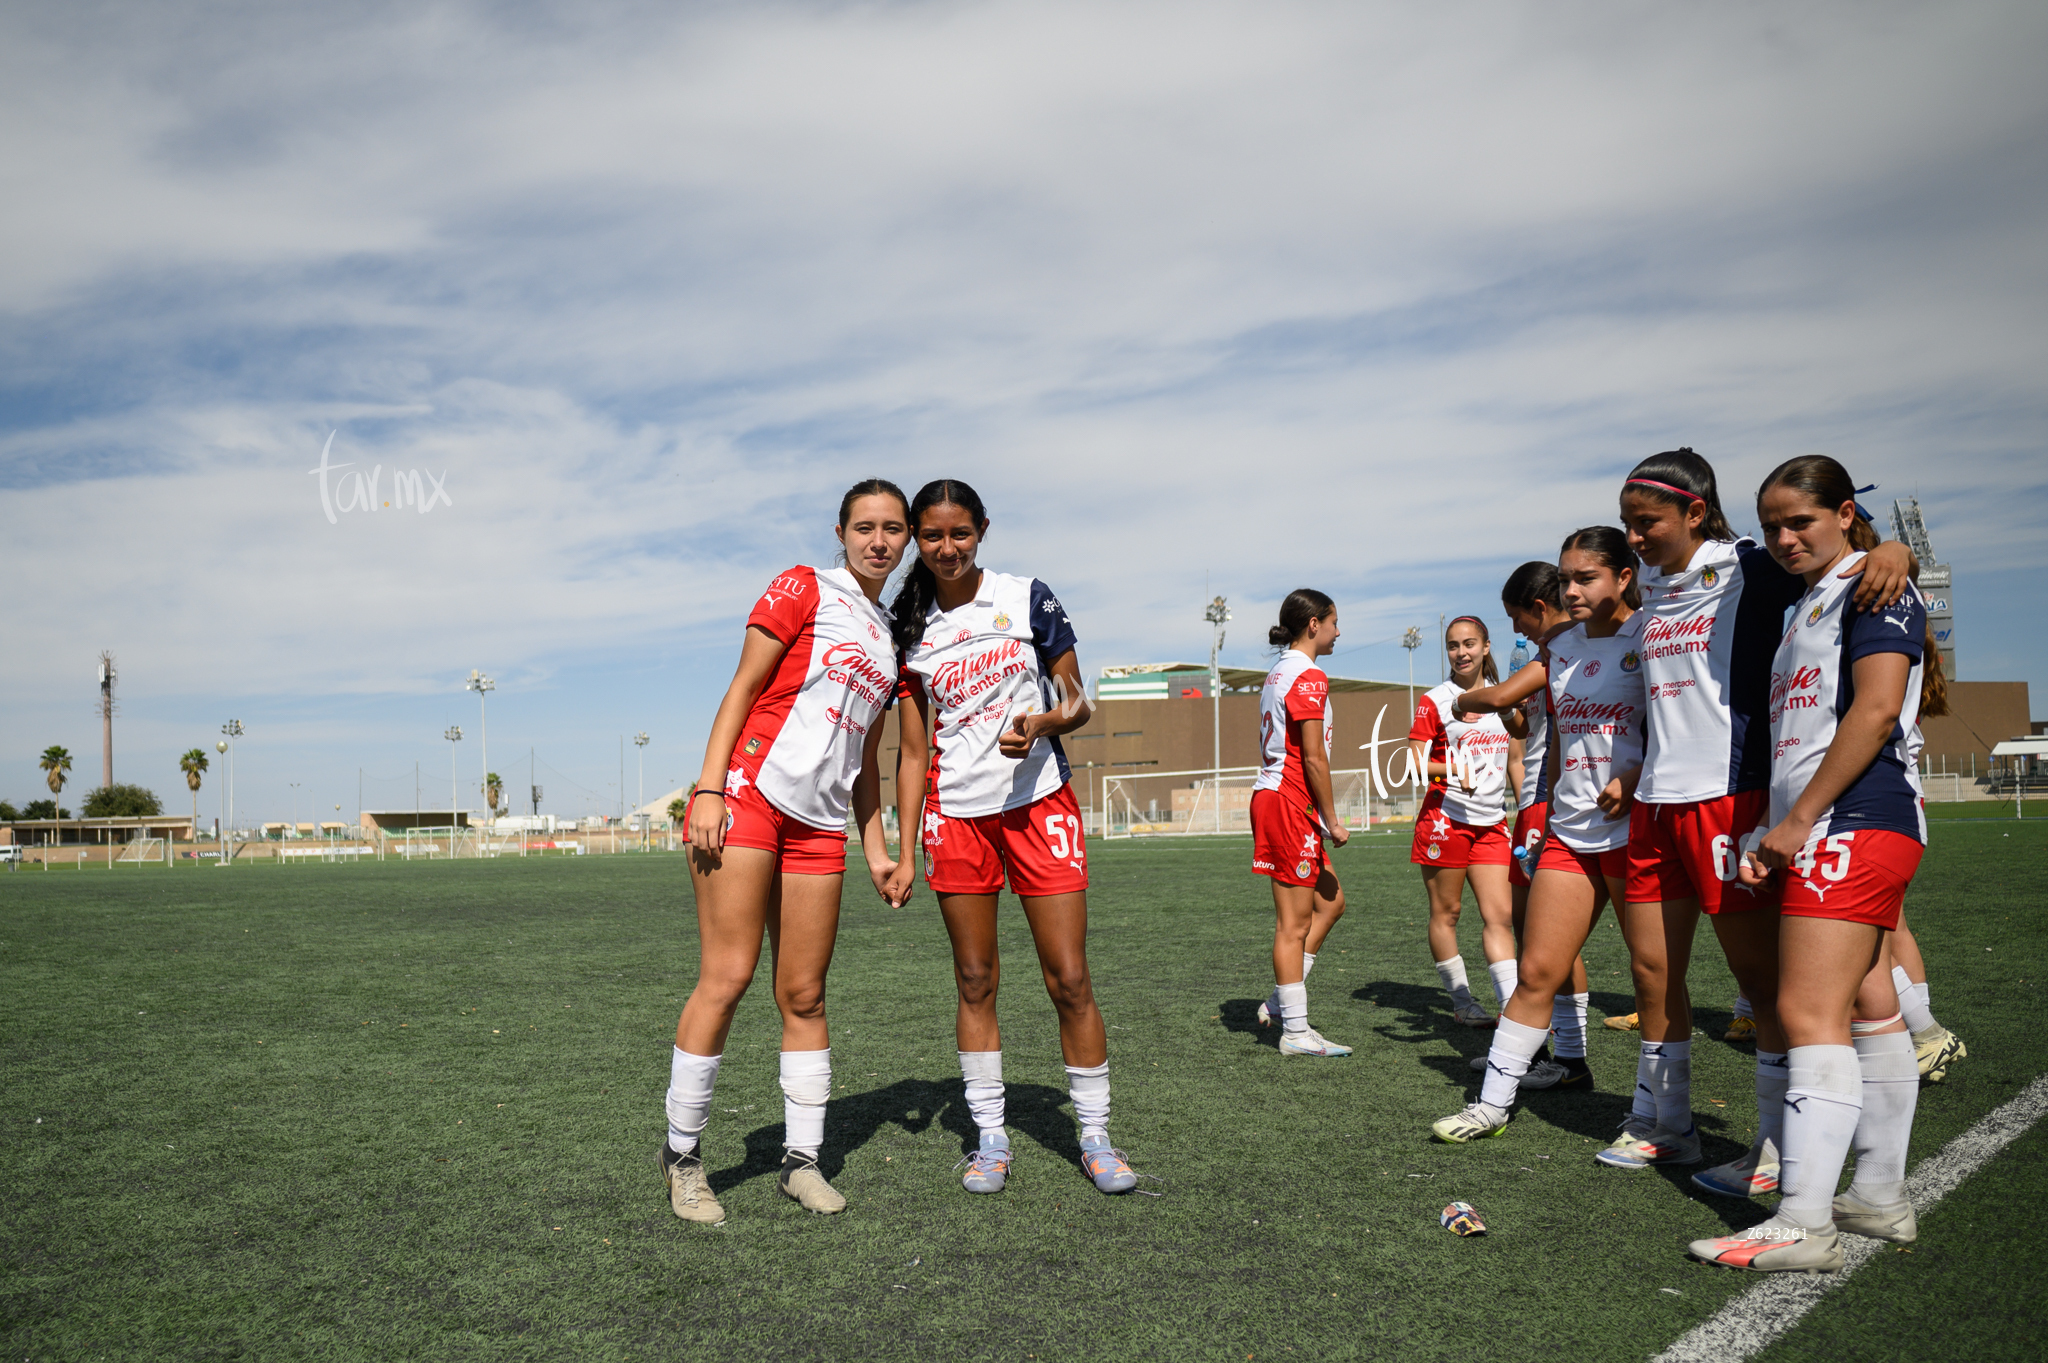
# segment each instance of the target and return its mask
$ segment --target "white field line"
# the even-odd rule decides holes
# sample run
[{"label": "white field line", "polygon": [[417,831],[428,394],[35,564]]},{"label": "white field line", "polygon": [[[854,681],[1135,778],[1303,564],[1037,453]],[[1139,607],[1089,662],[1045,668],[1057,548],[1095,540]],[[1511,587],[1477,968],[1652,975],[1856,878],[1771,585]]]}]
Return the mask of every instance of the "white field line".
[{"label": "white field line", "polygon": [[[1653,1358],[1652,1363],[1737,1363],[1756,1354],[1792,1328],[1828,1292],[1844,1283],[1857,1268],[1890,1246],[1885,1241],[1844,1234],[1844,1265],[1832,1274],[1778,1274],[1767,1277]],[[1907,1181],[1906,1193],[1921,1217],[2048,1111],[2048,1075],[2042,1076],[1919,1165]]]}]

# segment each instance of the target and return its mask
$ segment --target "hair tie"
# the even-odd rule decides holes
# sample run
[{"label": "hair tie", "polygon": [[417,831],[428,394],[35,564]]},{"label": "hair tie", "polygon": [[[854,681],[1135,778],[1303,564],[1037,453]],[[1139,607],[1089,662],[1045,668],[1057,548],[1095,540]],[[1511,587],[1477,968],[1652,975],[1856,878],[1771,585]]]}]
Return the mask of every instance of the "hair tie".
[{"label": "hair tie", "polygon": [[1625,481],[1625,487],[1635,484],[1640,484],[1660,489],[1680,496],[1691,502],[1699,502],[1704,504],[1706,499],[1699,494],[1656,480],[1638,477],[1631,477]]},{"label": "hair tie", "polygon": [[1479,617],[1471,615],[1461,615],[1452,618],[1446,628],[1447,632],[1450,625],[1454,625],[1461,621],[1470,621],[1481,627],[1482,633],[1489,633],[1486,629],[1484,622]]},{"label": "hair tie", "polygon": [[1878,484],[1873,484],[1854,489],[1856,496],[1859,500],[1854,501],[1856,513],[1865,523],[1874,523],[1874,515],[1860,502],[1860,496],[1873,491],[1877,488]]}]

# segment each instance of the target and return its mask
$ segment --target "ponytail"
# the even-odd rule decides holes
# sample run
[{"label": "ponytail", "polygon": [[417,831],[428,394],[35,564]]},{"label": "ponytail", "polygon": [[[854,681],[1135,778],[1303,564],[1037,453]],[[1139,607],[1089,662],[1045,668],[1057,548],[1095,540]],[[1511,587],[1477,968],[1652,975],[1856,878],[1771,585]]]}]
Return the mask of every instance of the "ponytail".
[{"label": "ponytail", "polygon": [[1736,536],[1723,511],[1712,466],[1688,446],[1660,453],[1642,461],[1632,470],[1622,490],[1686,509],[1694,502],[1704,503],[1705,512],[1700,532],[1709,540],[1734,541]]},{"label": "ponytail", "polygon": [[1306,632],[1311,622],[1326,618],[1334,609],[1334,601],[1325,594],[1312,588],[1298,588],[1284,599],[1279,611],[1279,622],[1268,629],[1268,645],[1279,650],[1287,649]]},{"label": "ponytail", "polygon": [[1948,697],[1948,686],[1942,656],[1930,621],[1926,628],[1923,641],[1922,678],[1919,717],[1944,716],[1951,713]]},{"label": "ponytail", "polygon": [[[900,650],[913,650],[924,634],[926,617],[937,597],[935,577],[918,552],[891,606],[892,638]],[[913,551],[922,516],[933,507],[951,504],[967,512],[980,533],[984,533],[988,522],[983,502],[974,489],[959,480],[939,479],[925,484],[908,505],[909,519],[913,535]]]},{"label": "ponytail", "polygon": [[1563,611],[1562,581],[1555,565],[1545,561],[1530,561],[1522,565],[1513,572],[1502,587],[1502,603],[1508,609],[1534,612],[1540,603],[1556,611]]}]

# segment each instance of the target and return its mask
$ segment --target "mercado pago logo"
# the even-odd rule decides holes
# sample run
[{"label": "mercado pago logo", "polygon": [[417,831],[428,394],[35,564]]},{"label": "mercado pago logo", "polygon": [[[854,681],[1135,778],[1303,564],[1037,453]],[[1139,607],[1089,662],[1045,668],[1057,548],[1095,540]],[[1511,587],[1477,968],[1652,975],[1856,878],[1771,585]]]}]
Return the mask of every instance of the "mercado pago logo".
[{"label": "mercado pago logo", "polygon": [[376,464],[367,475],[359,471],[342,475],[339,471],[356,467],[352,462],[330,463],[331,449],[337,432],[331,432],[321,451],[320,464],[307,475],[318,477],[321,506],[330,524],[338,524],[339,514],[361,511],[402,510],[412,506],[423,516],[437,505],[454,505],[445,487],[446,469],[438,476],[418,470],[392,470],[388,495],[379,495],[384,468]]}]

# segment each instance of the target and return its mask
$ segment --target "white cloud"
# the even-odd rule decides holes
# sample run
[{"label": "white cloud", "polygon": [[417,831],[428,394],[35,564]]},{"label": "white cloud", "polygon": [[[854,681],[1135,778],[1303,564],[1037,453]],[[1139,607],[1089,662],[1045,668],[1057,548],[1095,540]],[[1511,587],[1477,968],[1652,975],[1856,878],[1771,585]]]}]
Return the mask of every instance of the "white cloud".
[{"label": "white cloud", "polygon": [[[437,695],[479,661],[543,695],[529,726],[566,734],[617,702],[697,741],[723,680],[733,623],[759,581],[792,559],[823,560],[836,491],[855,476],[960,474],[982,486],[998,522],[990,560],[1055,582],[1099,662],[1197,652],[1203,574],[1238,601],[1237,661],[1255,655],[1254,615],[1302,580],[1338,593],[1353,640],[1491,601],[1501,570],[1607,511],[1615,476],[1642,452],[1690,442],[1720,461],[1732,510],[1778,458],[1822,448],[1891,492],[1917,487],[1965,582],[2039,571],[2044,99],[2030,66],[2048,20],[2038,8],[1813,5],[1786,9],[914,4],[562,10],[511,21],[483,8],[180,7],[122,27],[68,7],[0,23],[0,354],[0,570],[61,610],[24,610],[1,666],[0,784],[28,788],[28,753],[61,729],[89,747],[78,683],[103,641],[122,649],[135,682],[207,710],[246,696],[287,725],[292,698]],[[325,520],[308,470],[334,428],[337,461],[443,472],[453,506]],[[2041,677],[2042,645],[1992,640],[1959,591],[1966,662]],[[602,678],[652,656],[675,660],[658,699],[609,697]],[[342,767],[349,742],[308,724],[299,738]],[[1360,649],[1355,671],[1394,672],[1398,653]]]}]

